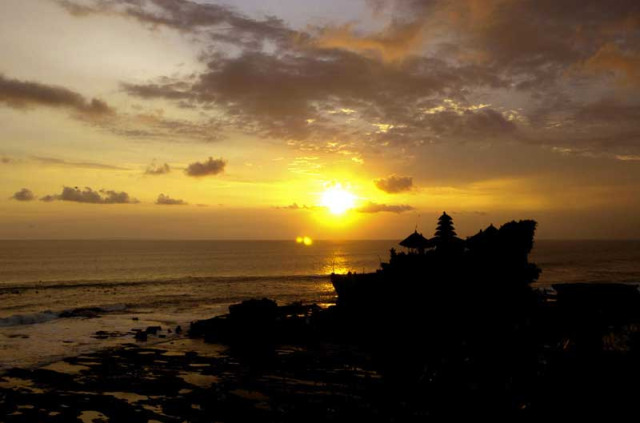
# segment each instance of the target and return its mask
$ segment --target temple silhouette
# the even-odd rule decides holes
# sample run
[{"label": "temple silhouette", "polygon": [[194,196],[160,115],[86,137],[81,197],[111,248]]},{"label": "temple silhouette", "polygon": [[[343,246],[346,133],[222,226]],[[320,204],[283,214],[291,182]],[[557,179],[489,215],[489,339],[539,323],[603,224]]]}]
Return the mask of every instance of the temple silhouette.
[{"label": "temple silhouette", "polygon": [[459,301],[468,295],[485,297],[488,290],[495,291],[489,296],[509,296],[511,301],[522,299],[530,292],[529,285],[539,277],[540,268],[527,260],[533,245],[533,240],[537,223],[532,220],[511,221],[497,228],[492,225],[465,240],[458,237],[451,216],[444,212],[438,219],[434,236],[428,239],[416,230],[398,244],[407,251],[390,250],[389,262],[383,263],[375,273],[361,274],[332,274],[331,279],[338,296],[338,306],[345,308],[359,308],[376,307],[392,299],[404,304],[415,298],[425,301],[430,297],[437,296],[439,302],[450,300]]}]

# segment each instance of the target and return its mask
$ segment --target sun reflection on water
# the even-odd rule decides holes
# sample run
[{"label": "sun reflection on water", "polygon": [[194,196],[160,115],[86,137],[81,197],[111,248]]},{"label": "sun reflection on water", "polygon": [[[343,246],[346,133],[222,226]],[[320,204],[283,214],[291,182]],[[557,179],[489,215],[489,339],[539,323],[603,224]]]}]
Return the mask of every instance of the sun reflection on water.
[{"label": "sun reflection on water", "polygon": [[345,274],[349,272],[348,264],[346,259],[344,255],[336,254],[332,256],[327,258],[327,260],[324,264],[323,269],[323,273],[326,274],[334,273],[337,274]]}]

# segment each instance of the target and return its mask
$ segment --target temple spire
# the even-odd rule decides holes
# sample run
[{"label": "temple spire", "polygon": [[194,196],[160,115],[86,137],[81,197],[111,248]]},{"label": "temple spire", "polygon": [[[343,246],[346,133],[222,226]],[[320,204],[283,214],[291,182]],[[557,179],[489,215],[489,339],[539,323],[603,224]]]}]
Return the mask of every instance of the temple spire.
[{"label": "temple spire", "polygon": [[449,241],[457,236],[455,229],[453,225],[453,219],[443,211],[443,214],[439,217],[437,227],[435,234],[435,238],[442,241]]}]

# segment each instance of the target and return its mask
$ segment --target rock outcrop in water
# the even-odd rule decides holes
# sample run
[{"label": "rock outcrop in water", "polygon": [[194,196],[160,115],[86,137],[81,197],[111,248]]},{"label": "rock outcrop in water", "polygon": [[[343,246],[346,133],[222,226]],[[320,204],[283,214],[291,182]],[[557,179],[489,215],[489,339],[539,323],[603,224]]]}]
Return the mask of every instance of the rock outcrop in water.
[{"label": "rock outcrop in water", "polygon": [[[228,343],[242,357],[260,368],[276,361],[278,345],[298,345],[302,354],[327,359],[327,345],[351,346],[364,357],[382,381],[383,398],[365,395],[357,398],[364,414],[369,410],[381,421],[422,421],[428,417],[438,421],[487,417],[494,419],[539,419],[551,417],[570,419],[589,417],[611,418],[638,412],[635,396],[640,393],[634,383],[640,375],[640,299],[637,286],[613,284],[557,285],[557,296],[530,288],[541,270],[527,259],[533,245],[536,222],[527,220],[509,222],[497,228],[492,226],[465,240],[457,238],[451,218],[442,216],[434,239],[427,239],[417,234],[409,238],[408,253],[391,251],[390,260],[374,273],[331,276],[338,295],[337,305],[325,310],[312,306],[278,307],[268,300],[247,302],[232,308],[229,316],[193,323],[190,335]],[[339,402],[328,404],[336,410],[333,421],[352,421]],[[348,362],[350,356],[334,355],[330,360]],[[358,392],[367,390],[371,385],[363,379]]]},{"label": "rock outcrop in water", "polygon": [[419,309],[440,314],[463,307],[459,312],[465,314],[469,311],[476,311],[476,306],[482,303],[482,316],[508,303],[529,301],[531,294],[530,284],[538,278],[541,270],[527,259],[533,245],[536,222],[531,220],[512,221],[503,225],[498,229],[492,225],[466,240],[457,237],[451,217],[444,213],[439,220],[434,238],[420,242],[421,235],[416,232],[400,244],[408,246],[408,252],[397,252],[392,248],[389,263],[383,263],[380,270],[373,274],[332,275],[332,281],[338,295],[338,305],[345,310],[361,312],[373,307]]}]

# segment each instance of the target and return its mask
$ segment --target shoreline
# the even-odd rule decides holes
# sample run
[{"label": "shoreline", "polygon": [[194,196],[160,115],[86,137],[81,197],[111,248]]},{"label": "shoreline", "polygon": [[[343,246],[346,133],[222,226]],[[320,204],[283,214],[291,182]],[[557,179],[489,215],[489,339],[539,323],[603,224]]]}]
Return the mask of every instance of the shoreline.
[{"label": "shoreline", "polygon": [[[116,344],[97,342],[90,348],[79,353],[75,352],[56,355],[41,361],[24,366],[17,367],[33,369],[84,353],[91,353],[137,341],[135,339],[136,331],[141,330],[143,326],[160,326],[171,329],[176,326],[180,326],[185,330],[191,322],[201,319],[207,319],[226,315],[226,308],[234,302],[222,301],[216,304],[221,307],[217,314],[202,314],[189,319],[176,320],[173,316],[164,316],[169,320],[145,319],[146,312],[136,312],[131,310],[116,308],[112,310],[102,309],[95,307],[84,307],[58,312],[42,312],[56,315],[52,319],[39,322],[0,326],[0,330],[13,331],[17,333],[5,335],[6,339],[20,339],[29,340],[29,336],[19,333],[21,328],[34,328],[42,324],[46,324],[60,320],[66,320],[70,322],[97,323],[101,322],[106,318],[120,317],[128,329],[107,331],[99,326],[85,335],[100,341],[118,339],[122,340]],[[531,288],[547,301],[555,301],[557,294],[554,286],[559,284],[539,285],[533,284]],[[565,285],[633,285],[640,291],[640,282],[570,282]],[[162,333],[163,339],[158,338],[148,341],[147,345],[162,343],[175,338],[171,331]],[[314,303],[326,308],[336,304],[336,302],[324,301]],[[12,367],[0,368],[1,375]],[[306,304],[311,304],[310,300],[302,302]],[[286,303],[277,302],[281,305],[286,305]],[[59,316],[66,313],[66,316]]]},{"label": "shoreline", "polygon": [[[354,370],[364,363],[353,358],[353,349],[326,344],[314,349],[282,345],[266,360],[232,354],[227,346],[207,343],[201,340],[183,337],[150,345],[129,344],[67,359],[35,369],[14,369],[0,377],[0,409],[8,422],[57,421],[125,421],[129,423],[147,422],[208,421],[271,421],[274,416],[286,417],[286,422],[307,416],[307,421],[321,421],[313,417],[313,412],[317,412],[318,400],[322,398],[337,405],[345,399],[354,400],[354,390],[369,390],[372,384],[380,388],[380,376],[371,369]],[[317,358],[324,356],[324,362],[316,363]],[[343,359],[353,361],[350,366]]]},{"label": "shoreline", "polygon": [[[640,323],[635,312],[626,317],[605,301],[603,315],[598,307],[601,293],[612,292],[619,306],[629,306],[620,295],[631,291],[604,286],[571,286],[554,298],[544,293],[529,322],[488,327],[495,317],[489,316],[485,322],[473,322],[465,333],[456,333],[457,322],[443,322],[425,327],[413,321],[409,328],[397,327],[407,316],[380,315],[376,320],[367,321],[366,311],[345,314],[338,306],[322,309],[313,305],[278,305],[265,299],[244,302],[230,308],[230,314],[195,322],[187,333],[169,335],[165,328],[147,327],[144,341],[136,342],[130,337],[121,345],[102,348],[30,368],[11,368],[0,374],[0,412],[7,422],[169,422],[196,421],[351,422],[356,418],[372,422],[422,421],[426,415],[438,419],[452,414],[464,417],[487,415],[517,418],[586,416],[605,412],[615,415],[638,410],[633,399],[640,392],[631,386],[640,374],[640,351],[635,341],[640,339]],[[427,339],[440,339],[439,343],[427,343],[413,337],[416,329]],[[493,301],[489,292],[483,301]],[[610,331],[610,320],[618,328]]]}]

